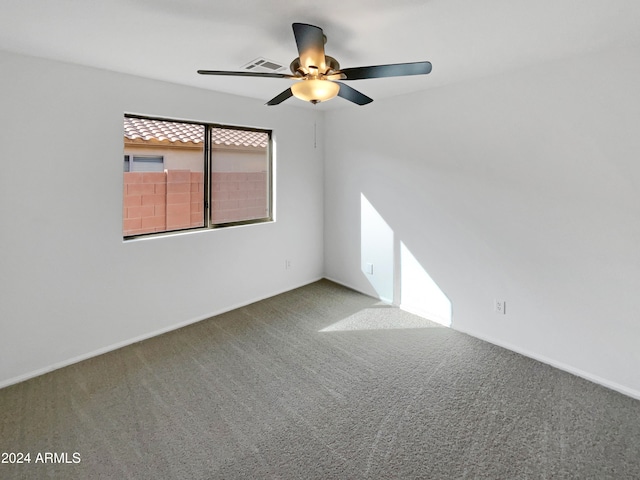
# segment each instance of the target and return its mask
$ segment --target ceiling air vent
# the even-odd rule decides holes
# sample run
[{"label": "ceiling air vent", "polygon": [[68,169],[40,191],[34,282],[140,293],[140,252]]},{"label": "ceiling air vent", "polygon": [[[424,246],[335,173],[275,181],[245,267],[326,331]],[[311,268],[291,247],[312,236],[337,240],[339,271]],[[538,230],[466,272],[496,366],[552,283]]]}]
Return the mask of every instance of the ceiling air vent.
[{"label": "ceiling air vent", "polygon": [[263,73],[271,73],[278,72],[286,67],[278,63],[261,57],[256,59],[240,68],[246,70]]}]

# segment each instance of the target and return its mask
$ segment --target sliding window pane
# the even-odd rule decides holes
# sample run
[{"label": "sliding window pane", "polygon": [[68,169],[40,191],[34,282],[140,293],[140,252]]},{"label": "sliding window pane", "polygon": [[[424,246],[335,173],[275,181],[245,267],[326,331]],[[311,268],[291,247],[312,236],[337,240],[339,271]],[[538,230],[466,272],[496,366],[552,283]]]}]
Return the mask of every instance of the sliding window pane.
[{"label": "sliding window pane", "polygon": [[205,126],[200,124],[173,122],[124,116],[124,151],[125,159],[123,213],[123,235],[127,237],[144,234],[180,230],[204,226],[205,213],[204,202],[205,195],[204,182],[204,144]]},{"label": "sliding window pane", "polygon": [[270,136],[268,132],[227,128],[211,128],[211,223],[215,225],[270,219],[271,191],[270,160],[269,150]]}]

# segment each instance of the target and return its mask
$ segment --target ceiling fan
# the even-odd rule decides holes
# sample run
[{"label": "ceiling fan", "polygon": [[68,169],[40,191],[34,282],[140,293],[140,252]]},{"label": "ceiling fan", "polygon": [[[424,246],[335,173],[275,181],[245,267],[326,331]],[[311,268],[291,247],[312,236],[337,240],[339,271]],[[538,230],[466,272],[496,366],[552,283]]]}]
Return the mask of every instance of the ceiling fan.
[{"label": "ceiling fan", "polygon": [[292,74],[205,70],[198,70],[199,74],[208,75],[283,78],[295,81],[292,86],[269,101],[266,105],[278,105],[292,96],[315,104],[339,96],[358,105],[365,105],[372,102],[371,98],[343,83],[338,80],[345,81],[389,77],[427,74],[431,72],[432,66],[429,61],[349,68],[341,69],[337,60],[325,54],[324,47],[326,37],[320,27],[302,23],[293,23],[292,25],[299,56],[292,61],[290,67]]}]

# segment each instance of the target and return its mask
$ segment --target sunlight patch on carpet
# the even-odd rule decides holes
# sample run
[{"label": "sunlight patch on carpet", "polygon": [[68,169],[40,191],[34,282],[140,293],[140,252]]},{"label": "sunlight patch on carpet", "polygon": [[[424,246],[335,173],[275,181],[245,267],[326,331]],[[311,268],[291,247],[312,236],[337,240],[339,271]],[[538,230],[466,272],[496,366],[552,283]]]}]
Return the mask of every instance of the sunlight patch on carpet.
[{"label": "sunlight patch on carpet", "polygon": [[320,330],[320,332],[354,331],[363,330],[407,329],[428,328],[443,328],[439,324],[418,316],[406,313],[399,309],[380,303],[379,306],[364,309]]}]

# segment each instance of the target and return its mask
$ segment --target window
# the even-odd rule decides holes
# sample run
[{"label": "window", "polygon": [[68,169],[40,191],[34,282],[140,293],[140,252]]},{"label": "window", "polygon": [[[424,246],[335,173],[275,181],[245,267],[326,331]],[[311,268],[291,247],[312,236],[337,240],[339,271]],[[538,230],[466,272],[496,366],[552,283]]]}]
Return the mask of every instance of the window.
[{"label": "window", "polygon": [[214,225],[232,222],[244,222],[269,217],[269,193],[270,189],[269,168],[269,157],[266,152],[270,136],[265,132],[234,130],[227,128],[210,128],[211,140],[211,221]]},{"label": "window", "polygon": [[124,115],[124,168],[123,235],[127,239],[143,235],[262,222],[272,219],[271,131],[149,118]]},{"label": "window", "polygon": [[164,160],[162,156],[138,156],[124,155],[124,172],[136,172],[151,171],[160,172],[164,171]]}]

